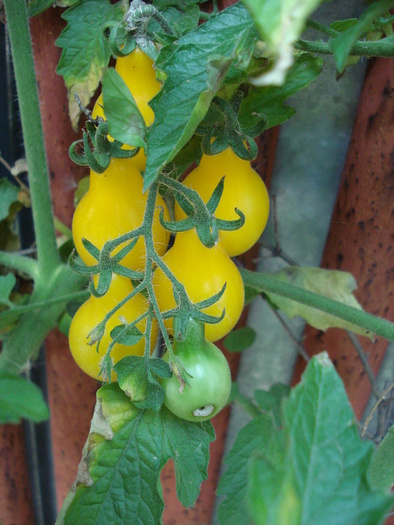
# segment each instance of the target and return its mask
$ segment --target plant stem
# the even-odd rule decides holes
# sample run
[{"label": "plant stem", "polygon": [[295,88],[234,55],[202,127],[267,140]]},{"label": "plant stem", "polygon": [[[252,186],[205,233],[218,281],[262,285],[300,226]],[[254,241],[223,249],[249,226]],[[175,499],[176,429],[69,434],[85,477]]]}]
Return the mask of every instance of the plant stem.
[{"label": "plant stem", "polygon": [[[373,42],[356,42],[353,46],[349,54],[350,56],[383,57],[394,57],[394,41],[389,37],[379,41]],[[295,45],[295,48],[313,53],[322,54],[333,54],[333,50],[330,43],[303,40],[299,40]]]},{"label": "plant stem", "polygon": [[380,393],[376,385],[376,379],[374,375],[365,352],[354,333],[346,329],[346,332],[355,349],[360,360],[362,364],[371,386],[375,398],[379,398]]},{"label": "plant stem", "polygon": [[256,289],[261,292],[271,292],[325,312],[339,318],[354,324],[394,342],[394,323],[339,302],[332,299],[280,280],[267,273],[257,273],[244,269],[240,269],[241,274],[245,285]]},{"label": "plant stem", "polygon": [[67,239],[71,240],[72,238],[72,230],[69,228],[56,217],[54,217],[54,224],[55,228],[58,232],[63,234]]},{"label": "plant stem", "polygon": [[272,306],[270,302],[266,303],[269,305],[273,313],[288,335],[295,345],[299,353],[304,359],[307,363],[311,360],[309,356],[306,352],[302,344],[297,339],[291,330],[287,325],[277,310]]},{"label": "plant stem", "polygon": [[60,304],[64,304],[73,301],[83,300],[89,298],[90,294],[88,290],[81,290],[74,292],[65,294],[54,297],[49,298],[41,301],[31,301],[28,305],[18,306],[12,309],[8,310],[2,311],[0,315],[0,326],[9,319],[12,320],[17,315],[21,315],[30,312],[39,311],[46,308]]},{"label": "plant stem", "polygon": [[39,275],[45,280],[60,265],[60,258],[57,249],[52,210],[48,171],[39,103],[27,11],[25,0],[4,0],[16,82],[19,105],[29,177],[30,192],[37,248]]},{"label": "plant stem", "polygon": [[308,20],[307,23],[307,27],[308,27],[315,30],[332,37],[335,38],[339,33],[335,30],[320,23],[313,20]]},{"label": "plant stem", "polygon": [[0,251],[0,265],[2,265],[20,272],[24,273],[28,275],[35,280],[38,275],[38,265],[37,261],[31,258],[15,253],[10,252]]}]

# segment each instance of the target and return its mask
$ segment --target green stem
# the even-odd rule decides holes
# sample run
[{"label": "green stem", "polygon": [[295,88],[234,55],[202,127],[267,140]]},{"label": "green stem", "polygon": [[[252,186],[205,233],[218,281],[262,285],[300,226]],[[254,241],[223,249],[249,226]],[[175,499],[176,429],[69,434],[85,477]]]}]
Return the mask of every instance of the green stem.
[{"label": "green stem", "polygon": [[36,81],[32,48],[28,20],[28,15],[25,0],[4,0],[9,35],[13,60],[19,105],[29,177],[30,192],[37,248],[39,273],[44,281],[59,266],[60,260],[56,243],[48,171]]},{"label": "green stem", "polygon": [[307,27],[308,27],[315,30],[334,38],[339,34],[338,31],[335,30],[320,23],[313,20],[308,20],[307,23]]},{"label": "green stem", "polygon": [[54,224],[56,231],[57,231],[62,234],[68,239],[71,240],[72,238],[72,230],[69,228],[62,222],[56,217],[54,217]]},{"label": "green stem", "polygon": [[38,265],[37,261],[31,258],[15,253],[10,252],[0,251],[0,265],[1,265],[26,274],[30,276],[34,281],[38,275]]},{"label": "green stem", "polygon": [[[383,57],[394,57],[394,43],[392,38],[390,37],[374,42],[356,42],[353,46],[349,54],[350,56]],[[295,48],[301,50],[321,54],[333,54],[333,50],[330,42],[326,43],[322,42],[300,40],[295,44]]]},{"label": "green stem", "polygon": [[376,316],[326,297],[282,281],[266,273],[257,273],[243,269],[240,270],[245,285],[263,292],[271,292],[306,305],[312,307],[361,327],[375,334],[394,342],[394,323]]},{"label": "green stem", "polygon": [[0,315],[1,327],[8,319],[12,320],[16,315],[20,315],[31,312],[38,311],[53,306],[60,304],[65,304],[74,301],[84,300],[89,298],[90,294],[88,290],[81,290],[75,292],[57,296],[53,297],[40,301],[33,301],[26,305],[22,306],[18,306],[12,309],[8,310],[2,311]]}]

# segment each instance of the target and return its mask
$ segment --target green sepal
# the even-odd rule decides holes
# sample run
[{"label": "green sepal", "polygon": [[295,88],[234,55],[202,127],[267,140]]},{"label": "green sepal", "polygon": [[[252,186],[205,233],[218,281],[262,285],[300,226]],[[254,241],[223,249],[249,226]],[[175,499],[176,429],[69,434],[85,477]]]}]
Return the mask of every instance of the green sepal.
[{"label": "green sepal", "polygon": [[219,230],[226,231],[232,231],[240,228],[244,225],[245,221],[245,216],[242,211],[237,208],[234,209],[234,210],[236,214],[240,217],[239,219],[229,220],[216,219],[216,222]]},{"label": "green sepal", "polygon": [[216,210],[218,206],[223,193],[224,187],[225,176],[223,176],[220,180],[213,192],[206,205],[207,208],[212,215]]},{"label": "green sepal", "polygon": [[109,290],[112,278],[112,273],[111,269],[102,270],[99,274],[99,277],[97,286],[94,285],[93,279],[90,280],[89,285],[89,291],[94,297],[99,298],[105,295]]},{"label": "green sepal", "polygon": [[96,158],[90,147],[88,140],[88,134],[83,130],[83,137],[84,153],[86,158],[86,162],[93,171],[100,174],[106,170],[110,163],[110,158],[109,154],[102,154]]},{"label": "green sepal", "polygon": [[112,54],[118,57],[124,57],[128,55],[133,52],[136,47],[136,40],[134,35],[128,31],[127,27],[124,22],[118,24],[114,24],[110,31],[109,39],[109,43],[111,50]]},{"label": "green sepal", "polygon": [[174,330],[177,339],[180,340],[186,335],[186,331],[190,318],[203,323],[214,324],[220,322],[225,316],[225,310],[224,308],[220,316],[213,316],[200,311],[209,307],[216,303],[222,296],[226,288],[226,282],[220,291],[209,298],[194,304],[191,303],[184,289],[173,290],[175,300],[178,306],[178,307],[170,310],[162,314],[163,319],[173,318]]},{"label": "green sepal", "polygon": [[201,145],[204,154],[209,155],[216,155],[231,147],[235,154],[244,160],[252,161],[257,155],[258,151],[257,145],[253,139],[253,133],[257,131],[261,134],[267,128],[267,120],[263,117],[259,119],[256,125],[249,129],[244,129],[241,125],[238,116],[242,100],[244,95],[242,91],[238,91],[230,101],[217,97],[213,99],[210,111],[195,132],[203,136]]},{"label": "green sepal", "polygon": [[194,207],[188,199],[183,195],[179,192],[174,191],[174,195],[179,205],[184,212],[187,216],[191,216],[194,212]]},{"label": "green sepal", "polygon": [[[241,228],[245,221],[245,215],[235,207],[235,211],[240,218],[235,220],[227,220],[214,218],[214,214],[218,206],[224,189],[225,177],[222,177],[212,194],[206,205],[201,204],[196,200],[196,206],[190,203],[188,199],[178,191],[174,191],[174,195],[181,208],[189,216],[179,221],[165,221],[163,211],[160,212],[159,219],[162,227],[174,233],[187,231],[195,227],[198,236],[200,240],[206,247],[211,248],[217,243],[219,235],[219,230],[231,231]],[[187,188],[191,198],[195,191]],[[198,214],[197,205],[199,212]]]},{"label": "green sepal", "polygon": [[68,263],[71,269],[77,273],[86,276],[97,273],[98,265],[90,266],[77,262],[77,258],[78,256],[76,250],[74,249],[70,256],[68,260]]},{"label": "green sepal", "polygon": [[77,140],[72,143],[69,148],[69,156],[73,162],[81,166],[88,166],[88,163],[85,155],[78,153],[77,154],[76,148],[81,144],[83,144],[83,140]]},{"label": "green sepal", "polygon": [[91,255],[98,261],[100,256],[100,250],[95,246],[88,239],[82,238],[82,243],[84,247],[89,253]]}]

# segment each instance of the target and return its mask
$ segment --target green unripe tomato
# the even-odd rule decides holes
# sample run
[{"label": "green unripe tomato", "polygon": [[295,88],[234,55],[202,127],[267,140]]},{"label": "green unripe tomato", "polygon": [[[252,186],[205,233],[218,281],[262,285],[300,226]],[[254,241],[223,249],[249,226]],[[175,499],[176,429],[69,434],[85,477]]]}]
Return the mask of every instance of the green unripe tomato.
[{"label": "green unripe tomato", "polygon": [[[165,399],[164,403],[169,410],[181,419],[196,422],[208,420],[215,416],[227,403],[231,388],[231,374],[227,360],[219,348],[204,338],[204,325],[192,320],[189,324],[186,340],[181,342],[175,340],[173,345],[174,353],[179,359],[187,374],[188,383],[181,390],[181,385],[174,373],[171,378],[160,380],[165,391]],[[169,358],[168,353],[162,358],[168,362]]]}]

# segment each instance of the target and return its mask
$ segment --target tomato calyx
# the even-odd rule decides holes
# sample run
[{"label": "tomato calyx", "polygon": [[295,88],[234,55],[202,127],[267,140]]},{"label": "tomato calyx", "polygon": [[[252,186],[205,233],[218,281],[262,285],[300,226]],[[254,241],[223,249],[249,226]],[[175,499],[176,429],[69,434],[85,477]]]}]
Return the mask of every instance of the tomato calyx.
[{"label": "tomato calyx", "polygon": [[[138,236],[129,242],[125,247],[112,257],[110,253],[114,248],[108,243],[100,250],[96,247],[87,239],[82,239],[82,242],[87,251],[98,261],[98,265],[89,266],[78,261],[75,248],[69,258],[69,264],[72,269],[81,275],[90,276],[89,290],[92,295],[96,297],[100,297],[107,293],[110,286],[113,274],[117,274],[130,279],[138,280],[143,277],[143,273],[126,267],[119,263],[134,247],[138,240]],[[93,281],[93,276],[98,275],[98,282],[96,287]]]},{"label": "tomato calyx", "polygon": [[198,193],[176,181],[169,179],[167,176],[165,183],[174,190],[174,195],[176,200],[181,208],[188,217],[177,221],[166,221],[162,212],[160,213],[159,218],[161,225],[169,231],[174,233],[185,232],[195,227],[198,236],[203,245],[209,248],[213,247],[218,241],[219,235],[219,231],[232,231],[241,228],[245,222],[245,214],[235,207],[235,211],[240,219],[230,220],[219,219],[215,217],[215,212],[219,204],[224,189],[225,177],[220,180],[206,204],[202,200]]},{"label": "tomato calyx", "polygon": [[235,154],[242,159],[250,161],[257,157],[258,150],[257,145],[252,138],[259,135],[267,128],[267,118],[262,114],[256,115],[256,124],[250,128],[245,128],[242,124],[239,118],[239,113],[244,93],[239,90],[230,101],[216,96],[213,100],[209,112],[197,128],[196,133],[202,137],[202,145],[203,153],[207,155],[216,155],[231,147]]},{"label": "tomato calyx", "polygon": [[[140,148],[128,149],[123,149],[124,144],[117,140],[110,141],[108,138],[109,129],[108,124],[101,116],[96,119],[92,119],[90,111],[86,110],[90,115],[89,119],[86,124],[87,131],[83,130],[83,139],[74,141],[69,148],[69,157],[77,164],[83,166],[88,166],[96,173],[102,174],[108,168],[112,158],[132,158],[138,154]],[[83,144],[83,153],[78,153],[77,149]]]},{"label": "tomato calyx", "polygon": [[219,292],[204,300],[194,303],[191,302],[184,285],[177,281],[175,277],[169,271],[168,275],[173,285],[173,293],[177,306],[161,313],[162,320],[174,318],[174,337],[179,341],[183,341],[186,337],[188,326],[190,320],[206,324],[214,324],[219,323],[224,319],[226,312],[224,308],[219,316],[210,315],[201,311],[211,306],[221,299],[226,289],[227,283],[223,285]]}]

